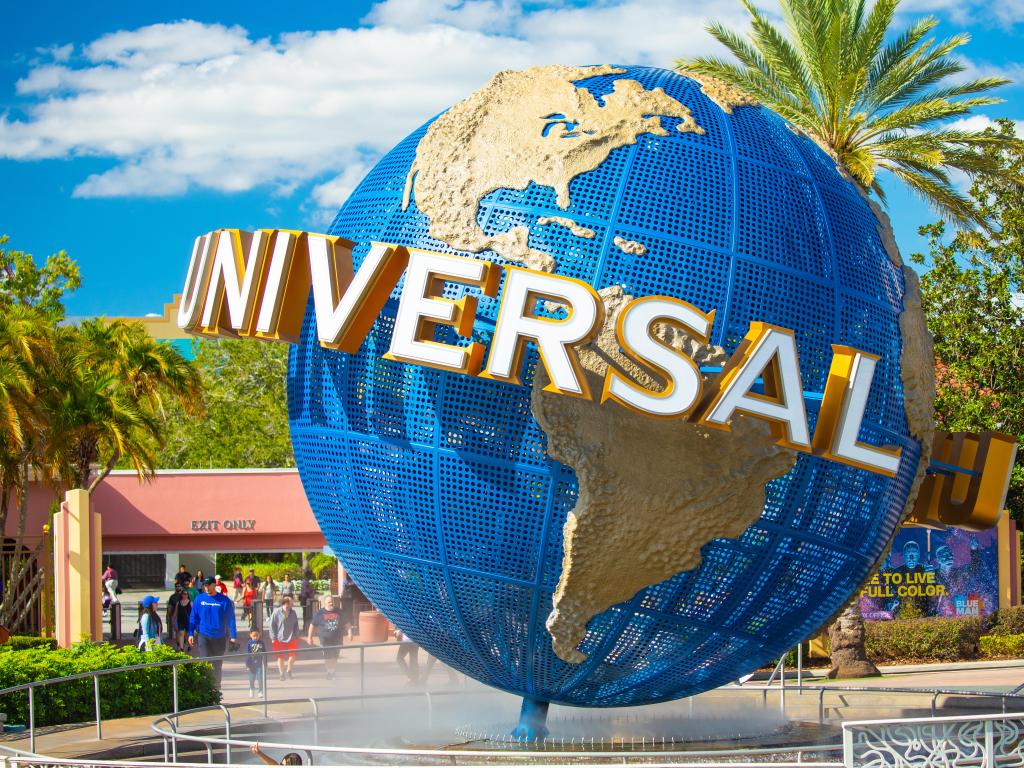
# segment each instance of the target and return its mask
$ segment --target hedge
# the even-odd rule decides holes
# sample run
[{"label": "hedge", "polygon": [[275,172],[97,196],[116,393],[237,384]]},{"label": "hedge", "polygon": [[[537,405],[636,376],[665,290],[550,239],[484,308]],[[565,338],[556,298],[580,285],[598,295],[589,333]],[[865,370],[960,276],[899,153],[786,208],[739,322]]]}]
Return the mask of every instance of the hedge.
[{"label": "hedge", "polygon": [[955,661],[977,657],[979,653],[979,640],[984,632],[981,620],[973,618],[933,618],[866,622],[866,647],[869,658],[876,663],[908,661]]},{"label": "hedge", "polygon": [[993,621],[990,634],[995,635],[1019,635],[1024,634],[1024,606],[1017,606],[999,610],[993,617]]},{"label": "hedge", "polygon": [[[34,648],[5,652],[0,661],[0,689],[35,681],[63,677],[85,672],[188,657],[163,645],[147,653],[134,647],[122,647],[106,644],[81,643],[67,649]],[[172,710],[172,672],[169,666],[105,675],[100,678],[101,714],[104,719],[163,713]],[[85,722],[94,719],[94,695],[92,678],[58,683],[37,688],[35,694],[35,721],[38,726]],[[221,695],[216,685],[211,665],[203,661],[179,666],[179,707],[185,709],[219,703]],[[9,723],[28,723],[27,693],[20,691],[0,696],[0,711],[7,713]]]},{"label": "hedge", "polygon": [[984,656],[995,657],[1024,657],[1024,634],[991,634],[980,637],[980,650]]},{"label": "hedge", "polygon": [[23,650],[31,648],[43,648],[54,649],[57,647],[56,640],[51,638],[45,638],[34,636],[11,636],[6,643],[0,646],[0,653],[5,652]]},{"label": "hedge", "polygon": [[[302,579],[302,566],[291,563],[253,562],[242,566],[243,574],[247,575],[251,568],[261,580],[265,580],[269,574],[279,585],[283,580],[284,575],[288,573],[295,584],[296,594]],[[327,592],[330,588],[330,579],[314,579],[312,583],[315,590],[322,593]],[[226,583],[230,584],[233,571],[226,574],[221,573]]]}]

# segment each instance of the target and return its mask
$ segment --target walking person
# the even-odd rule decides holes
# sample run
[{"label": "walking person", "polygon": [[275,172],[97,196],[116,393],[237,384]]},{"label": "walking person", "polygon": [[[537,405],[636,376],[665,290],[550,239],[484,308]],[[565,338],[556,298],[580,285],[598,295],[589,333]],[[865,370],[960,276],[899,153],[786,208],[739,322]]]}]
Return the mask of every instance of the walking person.
[{"label": "walking person", "polygon": [[261,631],[252,628],[249,633],[250,638],[246,650],[246,665],[249,681],[249,697],[253,697],[258,693],[262,695],[264,691],[265,681],[265,645],[261,639]]},{"label": "walking person", "polygon": [[236,639],[235,606],[228,597],[218,592],[214,578],[209,577],[204,580],[204,592],[197,597],[190,614],[189,631],[189,644],[198,646],[199,658],[211,658],[218,687],[220,687],[222,678],[222,658],[212,658],[224,656],[228,641],[234,646]]},{"label": "walking person", "polygon": [[178,649],[186,653],[189,650],[186,638],[189,628],[191,613],[193,605],[190,595],[190,591],[187,588],[182,591],[175,607],[173,624],[169,624],[169,630],[174,632],[175,636],[175,644]]},{"label": "walking person", "polygon": [[295,594],[295,585],[291,578],[289,573],[285,573],[283,580],[280,586],[280,593],[282,598],[285,597],[294,598]]},{"label": "walking person", "polygon": [[243,596],[243,577],[241,568],[237,566],[234,569],[232,580],[233,590],[233,600],[237,605]]},{"label": "walking person", "polygon": [[243,618],[248,618],[250,629],[254,626],[255,620],[253,604],[257,597],[256,589],[249,583],[245,583],[243,587]]},{"label": "walking person", "polygon": [[176,625],[176,610],[183,591],[181,586],[176,584],[174,589],[174,593],[169,597],[165,611],[165,625],[167,633],[168,644],[176,650],[181,650],[177,640]]},{"label": "walking person", "polygon": [[274,580],[272,576],[268,574],[265,582],[262,587],[262,598],[264,603],[266,616],[269,618],[274,610],[276,596],[279,589],[278,585]]},{"label": "walking person", "polygon": [[304,574],[299,588],[298,601],[302,608],[303,632],[307,631],[310,625],[311,613],[311,604],[316,595],[316,592],[312,584],[312,573],[308,569]]},{"label": "walking person", "polygon": [[139,640],[138,647],[142,650],[147,651],[151,650],[157,645],[161,644],[162,623],[156,609],[159,598],[151,595],[146,595],[141,602],[143,609],[139,622]]},{"label": "walking person", "polygon": [[221,594],[227,596],[229,590],[227,584],[223,581],[221,576],[218,573],[214,578],[217,591]]},{"label": "walking person", "polygon": [[419,680],[419,668],[418,657],[419,647],[413,642],[408,637],[403,631],[398,630],[397,639],[401,644],[398,649],[396,656],[396,662],[408,679],[408,685],[416,685]]},{"label": "walking person", "polygon": [[180,564],[178,573],[174,577],[175,584],[181,586],[184,590],[191,582],[193,577],[191,573],[189,573],[185,564]]},{"label": "walking person", "polygon": [[333,596],[329,595],[325,598],[325,607],[314,615],[308,629],[307,643],[313,645],[314,628],[316,630],[321,648],[324,655],[327,679],[334,679],[340,653],[340,649],[347,626]]},{"label": "walking person", "polygon": [[119,586],[119,576],[117,571],[113,568],[112,564],[108,563],[101,577],[101,581],[105,591],[109,594],[111,604],[119,603],[118,594],[120,593]]},{"label": "walking person", "polygon": [[286,680],[286,672],[289,679],[293,678],[293,669],[298,643],[299,634],[298,617],[292,606],[292,597],[283,597],[280,605],[272,614],[270,620],[270,631],[271,643],[279,669],[280,680]]}]

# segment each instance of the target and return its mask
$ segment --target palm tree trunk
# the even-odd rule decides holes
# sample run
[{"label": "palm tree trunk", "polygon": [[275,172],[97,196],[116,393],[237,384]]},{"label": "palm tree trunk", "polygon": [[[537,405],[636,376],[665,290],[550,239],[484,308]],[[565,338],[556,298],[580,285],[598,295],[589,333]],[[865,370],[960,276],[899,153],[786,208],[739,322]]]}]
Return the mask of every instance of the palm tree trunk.
[{"label": "palm tree trunk", "polygon": [[830,627],[828,631],[831,649],[832,667],[828,674],[828,678],[858,678],[876,676],[881,674],[877,667],[868,659],[865,644],[865,626],[859,603],[859,595],[855,595],[846,609]]}]

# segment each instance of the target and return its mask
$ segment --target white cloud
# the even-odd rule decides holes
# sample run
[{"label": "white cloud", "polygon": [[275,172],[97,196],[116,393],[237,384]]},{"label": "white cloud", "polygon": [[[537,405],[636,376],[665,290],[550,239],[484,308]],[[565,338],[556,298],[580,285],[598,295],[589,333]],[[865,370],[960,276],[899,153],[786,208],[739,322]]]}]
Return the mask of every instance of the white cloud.
[{"label": "white cloud", "polygon": [[373,166],[376,156],[370,156],[357,159],[346,165],[343,171],[335,177],[313,187],[311,195],[320,212],[319,219],[320,223],[329,223],[333,214],[348,197]]},{"label": "white cloud", "polygon": [[947,17],[953,23],[962,26],[973,24],[980,24],[988,26],[1010,27],[1024,21],[1024,0],[903,0],[899,11],[904,14],[940,14]]},{"label": "white cloud", "polygon": [[362,27],[286,34],[276,39],[255,39],[242,28],[187,21],[155,25],[105,35],[78,50],[56,47],[46,59],[35,62],[16,85],[25,102],[24,117],[0,113],[0,157],[27,160],[89,156],[112,160],[112,168],[81,180],[73,194],[83,197],[178,195],[196,187],[232,192],[270,184],[280,195],[332,172],[338,176],[314,189],[314,202],[335,207],[368,156],[380,155],[426,119],[468,94],[498,70],[552,62],[583,63],[616,62],[669,65],[676,56],[710,52],[718,47],[702,29],[708,16],[746,25],[733,0],[711,0],[699,6],[667,0],[604,0],[588,7],[532,3],[528,9],[511,0],[387,0],[374,6]]}]

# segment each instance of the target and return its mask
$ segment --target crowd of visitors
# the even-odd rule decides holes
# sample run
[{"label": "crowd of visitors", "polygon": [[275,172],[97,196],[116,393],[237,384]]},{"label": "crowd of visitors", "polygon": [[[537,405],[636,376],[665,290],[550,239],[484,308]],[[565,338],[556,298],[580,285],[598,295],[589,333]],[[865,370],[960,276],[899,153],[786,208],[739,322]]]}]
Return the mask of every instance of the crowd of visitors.
[{"label": "crowd of visitors", "polygon": [[[241,617],[249,624],[248,639],[244,649],[250,696],[262,695],[266,685],[266,666],[276,665],[280,680],[292,679],[300,642],[303,638],[309,647],[321,646],[327,680],[335,677],[341,649],[352,624],[335,596],[327,595],[316,612],[309,610],[317,595],[309,572],[297,584],[287,573],[279,584],[270,576],[262,580],[251,568],[246,576],[237,566],[227,584],[219,574],[207,577],[200,569],[193,575],[183,563],[174,578],[174,590],[166,601],[163,616],[159,613],[160,597],[147,594],[140,602],[140,618],[135,634],[139,648],[147,650],[165,642],[176,650],[210,659],[219,686],[222,678],[222,656],[238,650],[236,609],[241,607]],[[399,631],[396,663],[413,686],[428,677],[437,660],[427,654],[425,669],[419,665],[419,647]],[[105,608],[119,600],[118,573],[109,563],[102,575]],[[358,590],[348,578],[342,588]],[[448,669],[450,683],[455,681],[455,671]],[[266,611],[266,620],[256,612],[261,608]]]},{"label": "crowd of visitors", "polygon": [[[319,644],[323,649],[327,679],[334,678],[342,644],[350,628],[334,596],[326,596],[323,607],[314,613],[308,609],[317,595],[309,572],[297,583],[287,573],[279,584],[270,576],[263,580],[250,568],[247,575],[237,566],[227,584],[220,574],[207,577],[199,570],[193,575],[183,563],[175,576],[173,592],[166,601],[163,616],[159,613],[160,597],[149,595],[141,599],[139,621],[135,634],[139,648],[148,649],[165,642],[177,650],[210,659],[219,685],[222,675],[222,661],[217,658],[237,649],[236,607],[240,607],[243,620],[249,624],[248,641],[245,648],[250,695],[261,695],[265,685],[265,652],[271,650],[270,663],[276,662],[280,680],[292,678],[300,640],[304,634],[308,646]],[[102,576],[105,610],[119,595],[117,571],[109,564]],[[259,607],[266,611],[266,643],[261,618],[255,612]],[[295,604],[302,608],[301,619]]]}]

